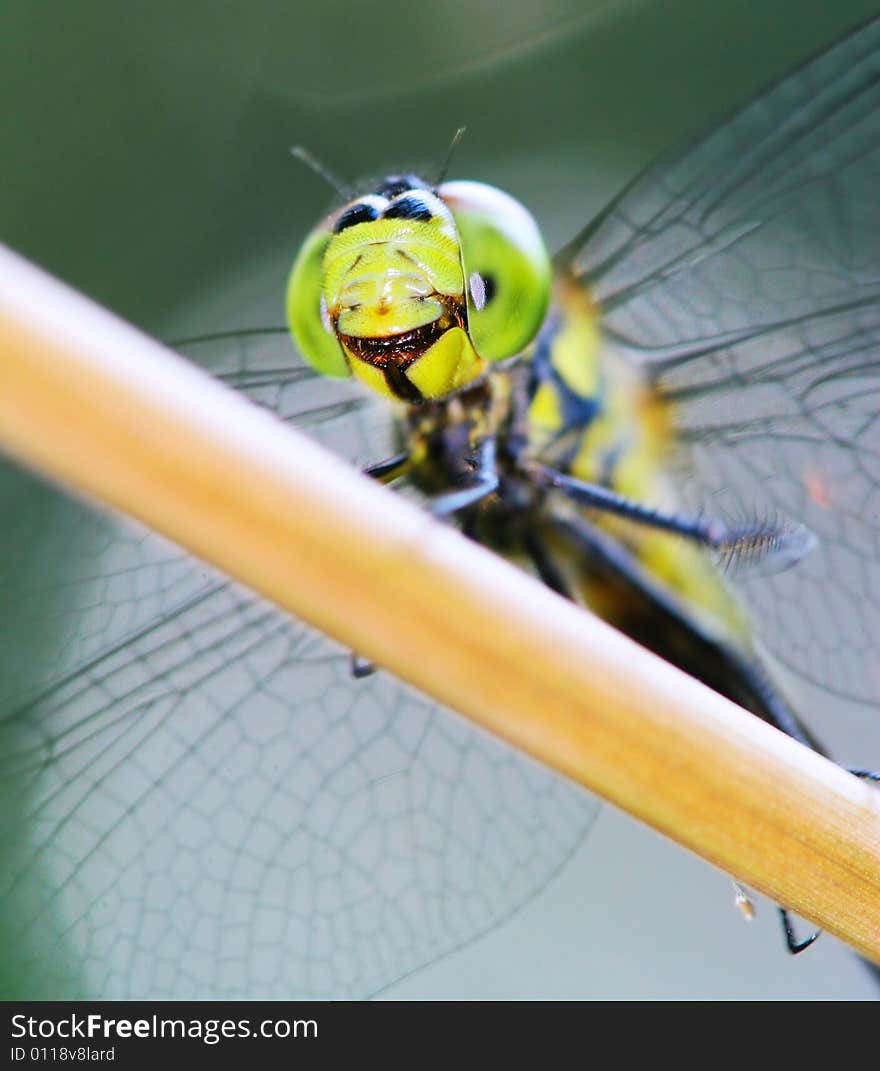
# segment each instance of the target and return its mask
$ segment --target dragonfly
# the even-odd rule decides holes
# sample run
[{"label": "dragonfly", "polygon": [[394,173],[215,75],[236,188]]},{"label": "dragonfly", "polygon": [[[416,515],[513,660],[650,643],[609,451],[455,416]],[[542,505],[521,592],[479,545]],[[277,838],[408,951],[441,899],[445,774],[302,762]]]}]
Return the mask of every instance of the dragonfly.
[{"label": "dragonfly", "polygon": [[[689,148],[660,159],[588,223],[551,262],[531,215],[504,193],[481,184],[399,175],[349,197],[306,238],[290,276],[287,325],[199,337],[179,347],[228,383],[333,447],[379,480],[403,484],[433,511],[796,738],[818,747],[809,712],[788,697],[802,679],[827,703],[845,699],[875,713],[880,689],[874,654],[880,629],[880,348],[880,21],[872,21],[793,72]],[[104,996],[349,996],[370,994],[484,932],[536,895],[586,837],[597,803],[383,673],[364,664],[151,533],[47,492],[39,507],[12,515],[12,544],[40,548],[40,576],[8,571],[2,587],[23,614],[4,646],[3,743],[4,895],[15,903],[42,992],[55,995],[70,977]],[[45,658],[36,687],[17,665],[28,632],[44,637]]]}]

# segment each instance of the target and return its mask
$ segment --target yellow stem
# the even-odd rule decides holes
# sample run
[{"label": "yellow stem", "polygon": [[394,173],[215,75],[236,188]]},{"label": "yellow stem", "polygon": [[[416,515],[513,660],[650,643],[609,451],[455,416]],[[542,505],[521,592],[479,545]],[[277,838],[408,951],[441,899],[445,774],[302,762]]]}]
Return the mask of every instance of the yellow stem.
[{"label": "yellow stem", "polygon": [[327,633],[636,816],[880,962],[880,793],[658,659],[589,614],[567,603],[507,563],[443,526],[137,331],[7,251],[0,250],[0,446],[31,467],[131,514]]}]

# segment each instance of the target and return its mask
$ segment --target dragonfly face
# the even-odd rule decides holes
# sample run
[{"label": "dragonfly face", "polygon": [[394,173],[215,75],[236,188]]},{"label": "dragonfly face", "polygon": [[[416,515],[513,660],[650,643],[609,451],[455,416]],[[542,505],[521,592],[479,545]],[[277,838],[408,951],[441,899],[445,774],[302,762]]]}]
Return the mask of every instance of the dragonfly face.
[{"label": "dragonfly face", "polygon": [[[453,465],[431,463],[438,454],[470,464],[473,444],[489,425],[498,435],[503,486],[470,512],[477,538],[520,556],[534,534],[550,554],[540,562],[548,584],[581,583],[595,608],[632,633],[753,706],[773,701],[777,667],[813,691],[797,713],[832,737],[842,708],[867,739],[880,703],[880,542],[880,262],[880,22],[874,21],[821,55],[681,154],[663,159],[624,191],[558,257],[557,303],[548,316],[549,269],[534,229],[465,207],[506,197],[468,182],[430,190],[414,178],[369,191],[338,231],[347,206],[312,233],[294,267],[287,311],[300,354],[291,353],[287,327],[207,336],[181,347],[228,383],[364,467],[397,448],[385,395],[406,401],[404,438],[422,443],[426,468],[448,477]],[[492,928],[535,896],[579,846],[595,813],[595,801],[381,673],[353,681],[346,654],[148,532],[55,498],[46,508],[15,511],[11,523],[21,546],[41,546],[41,574],[27,578],[14,563],[1,585],[22,626],[52,637],[35,687],[7,690],[0,707],[4,737],[0,816],[17,849],[0,887],[13,909],[18,941],[46,996],[65,997],[63,950],[68,949],[87,989],[105,998],[355,996],[372,993]],[[680,537],[593,513],[532,484],[513,458],[525,441],[526,456],[658,507],[674,491],[676,507],[735,517],[784,515],[816,532],[819,546],[795,568],[771,575],[745,571],[724,581],[698,547],[684,553]],[[394,340],[427,326],[438,334],[411,365]],[[17,631],[0,648],[0,677],[17,680]],[[586,559],[571,548],[584,520],[593,540]],[[452,354],[431,347],[455,330],[465,336]],[[876,767],[878,756],[851,748],[845,759]],[[497,363],[532,346],[532,358],[507,369]]]},{"label": "dragonfly face", "polygon": [[353,375],[382,395],[412,403],[441,398],[470,385],[485,374],[491,362],[520,353],[539,328],[548,304],[551,272],[549,260],[537,226],[524,208],[503,192],[479,183],[451,182],[434,189],[415,176],[395,176],[343,207],[311,233],[295,261],[288,287],[287,311],[292,333],[304,356],[322,373],[335,376]]}]

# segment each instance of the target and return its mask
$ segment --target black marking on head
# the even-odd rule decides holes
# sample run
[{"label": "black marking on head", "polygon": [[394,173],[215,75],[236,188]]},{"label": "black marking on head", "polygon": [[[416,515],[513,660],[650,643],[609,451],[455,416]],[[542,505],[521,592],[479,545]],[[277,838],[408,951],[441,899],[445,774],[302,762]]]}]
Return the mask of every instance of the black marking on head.
[{"label": "black marking on head", "polygon": [[379,215],[378,209],[373,205],[366,203],[359,202],[348,207],[340,216],[334,225],[333,232],[337,234],[346,229],[357,224],[376,220]]},{"label": "black marking on head", "polygon": [[481,273],[484,295],[484,306],[490,303],[497,292],[497,282],[494,276],[490,274],[485,274]]},{"label": "black marking on head", "polygon": [[394,361],[389,361],[383,369],[384,377],[389,390],[399,399],[414,404],[424,402],[424,397],[417,387],[406,375],[404,370]]},{"label": "black marking on head", "polygon": [[429,184],[414,174],[389,175],[379,186],[375,192],[381,196],[391,199],[412,190],[422,189],[427,190],[431,188]]},{"label": "black marking on head", "polygon": [[383,213],[384,218],[424,221],[429,221],[433,218],[433,214],[422,198],[417,193],[408,196],[404,196],[393,202]]}]

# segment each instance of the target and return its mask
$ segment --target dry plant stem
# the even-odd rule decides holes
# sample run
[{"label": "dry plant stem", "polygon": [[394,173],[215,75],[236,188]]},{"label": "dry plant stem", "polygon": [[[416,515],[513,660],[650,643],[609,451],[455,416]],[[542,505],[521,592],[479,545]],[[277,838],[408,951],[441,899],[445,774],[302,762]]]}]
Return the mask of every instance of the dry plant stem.
[{"label": "dry plant stem", "polygon": [[880,793],[666,664],[497,557],[464,539],[119,320],[10,253],[0,255],[0,446],[23,463],[139,518],[300,617],[626,810],[880,962]]}]

